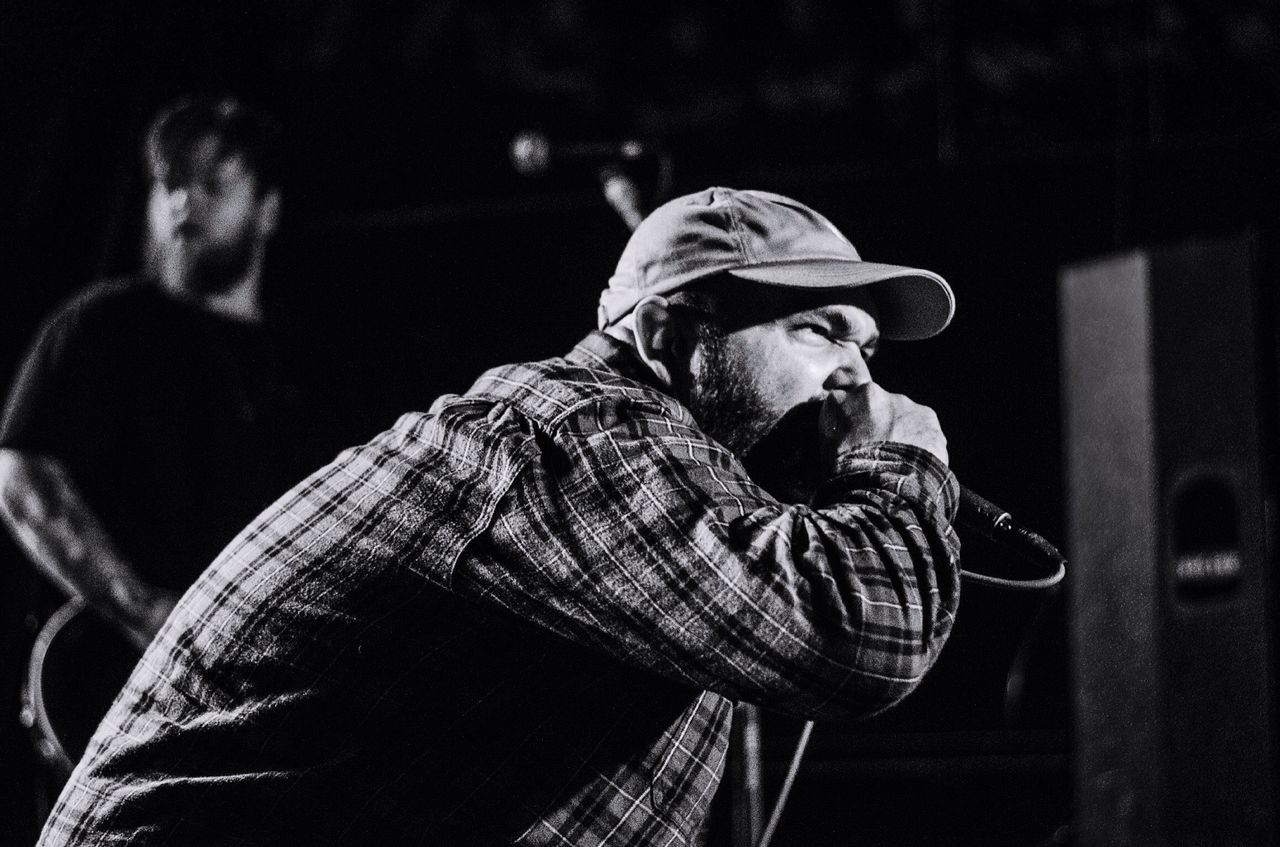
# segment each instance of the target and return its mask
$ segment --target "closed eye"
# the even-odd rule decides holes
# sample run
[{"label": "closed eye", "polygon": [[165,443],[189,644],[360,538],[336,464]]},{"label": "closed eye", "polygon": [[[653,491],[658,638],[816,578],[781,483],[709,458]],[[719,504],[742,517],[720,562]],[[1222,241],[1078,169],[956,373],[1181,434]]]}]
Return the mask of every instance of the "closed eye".
[{"label": "closed eye", "polygon": [[795,316],[791,331],[796,334],[802,343],[817,345],[839,345],[843,347],[858,347],[865,361],[871,358],[878,352],[880,335],[872,317],[860,311],[834,306],[815,310],[809,313]]},{"label": "closed eye", "polygon": [[828,345],[839,342],[831,326],[813,322],[806,322],[795,325],[792,330],[798,337],[801,343],[813,345]]}]

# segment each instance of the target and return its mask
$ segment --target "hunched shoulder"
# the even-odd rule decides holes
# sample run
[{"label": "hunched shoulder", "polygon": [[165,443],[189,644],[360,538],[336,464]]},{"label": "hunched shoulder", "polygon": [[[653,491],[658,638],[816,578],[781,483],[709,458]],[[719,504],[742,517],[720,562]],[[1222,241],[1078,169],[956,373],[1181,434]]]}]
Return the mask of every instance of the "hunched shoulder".
[{"label": "hunched shoulder", "polygon": [[466,394],[458,398],[456,402],[483,400],[511,407],[545,430],[557,430],[571,421],[608,420],[613,412],[629,409],[668,418],[683,424],[693,423],[687,410],[671,396],[654,387],[608,369],[589,367],[560,358],[496,367],[483,374]]}]

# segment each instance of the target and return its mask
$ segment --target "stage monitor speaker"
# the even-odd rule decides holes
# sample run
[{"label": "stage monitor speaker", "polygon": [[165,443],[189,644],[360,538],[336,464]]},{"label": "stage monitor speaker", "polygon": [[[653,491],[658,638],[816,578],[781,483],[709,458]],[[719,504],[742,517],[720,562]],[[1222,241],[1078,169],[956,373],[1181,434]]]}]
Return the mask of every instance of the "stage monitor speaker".
[{"label": "stage monitor speaker", "polygon": [[1066,486],[1069,619],[1073,707],[1074,832],[1076,845],[1270,845],[1275,838],[1276,790],[1274,737],[1268,455],[1269,381],[1272,335],[1261,328],[1255,239],[1242,236],[1132,252],[1066,267],[1059,277]]}]

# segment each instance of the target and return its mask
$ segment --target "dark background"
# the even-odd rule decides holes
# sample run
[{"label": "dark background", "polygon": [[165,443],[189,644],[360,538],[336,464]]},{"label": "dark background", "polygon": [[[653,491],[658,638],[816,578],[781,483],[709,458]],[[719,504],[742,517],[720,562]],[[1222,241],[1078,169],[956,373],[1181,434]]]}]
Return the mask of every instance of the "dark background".
[{"label": "dark background", "polygon": [[[1081,0],[1077,2],[922,0],[639,3],[624,8],[575,0],[383,0],[264,0],[213,4],[9,2],[0,8],[0,60],[3,64],[0,377],[8,381],[38,321],[55,303],[96,276],[134,268],[144,189],[137,140],[153,110],[185,90],[239,92],[279,114],[288,132],[287,223],[273,250],[269,298],[322,396],[343,410],[336,448],[366,438],[443,391],[463,390],[484,366],[562,352],[593,324],[596,301],[628,233],[601,197],[590,167],[563,165],[536,179],[514,173],[505,149],[516,132],[535,128],[556,141],[644,138],[670,154],[673,195],[715,184],[782,191],[827,212],[868,258],[933,268],[951,280],[960,304],[952,329],[927,343],[889,346],[877,360],[877,379],[938,409],[959,477],[1055,540],[1063,530],[1055,287],[1060,266],[1111,252],[1196,237],[1256,232],[1266,250],[1274,243],[1280,163],[1280,9],[1274,0]],[[939,672],[896,713],[864,727],[820,727],[776,844],[1050,844],[1070,817],[1067,689],[1062,604],[971,589]],[[0,544],[0,672],[0,843],[31,843],[34,766],[15,719],[18,678],[33,635],[28,609],[45,590],[6,537]],[[777,719],[766,722],[766,773],[773,792],[797,727]],[[644,192],[653,192],[658,168],[648,158],[627,167]]]}]

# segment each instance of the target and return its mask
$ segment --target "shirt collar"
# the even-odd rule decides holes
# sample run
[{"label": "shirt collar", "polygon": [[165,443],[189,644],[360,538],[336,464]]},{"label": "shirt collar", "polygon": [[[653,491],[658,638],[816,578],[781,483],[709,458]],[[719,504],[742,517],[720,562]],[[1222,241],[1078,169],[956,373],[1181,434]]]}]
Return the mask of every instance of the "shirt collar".
[{"label": "shirt collar", "polygon": [[645,384],[669,394],[669,392],[640,358],[632,346],[598,330],[593,330],[575,346],[565,357],[569,362],[590,367],[604,367],[614,371],[622,376]]}]

